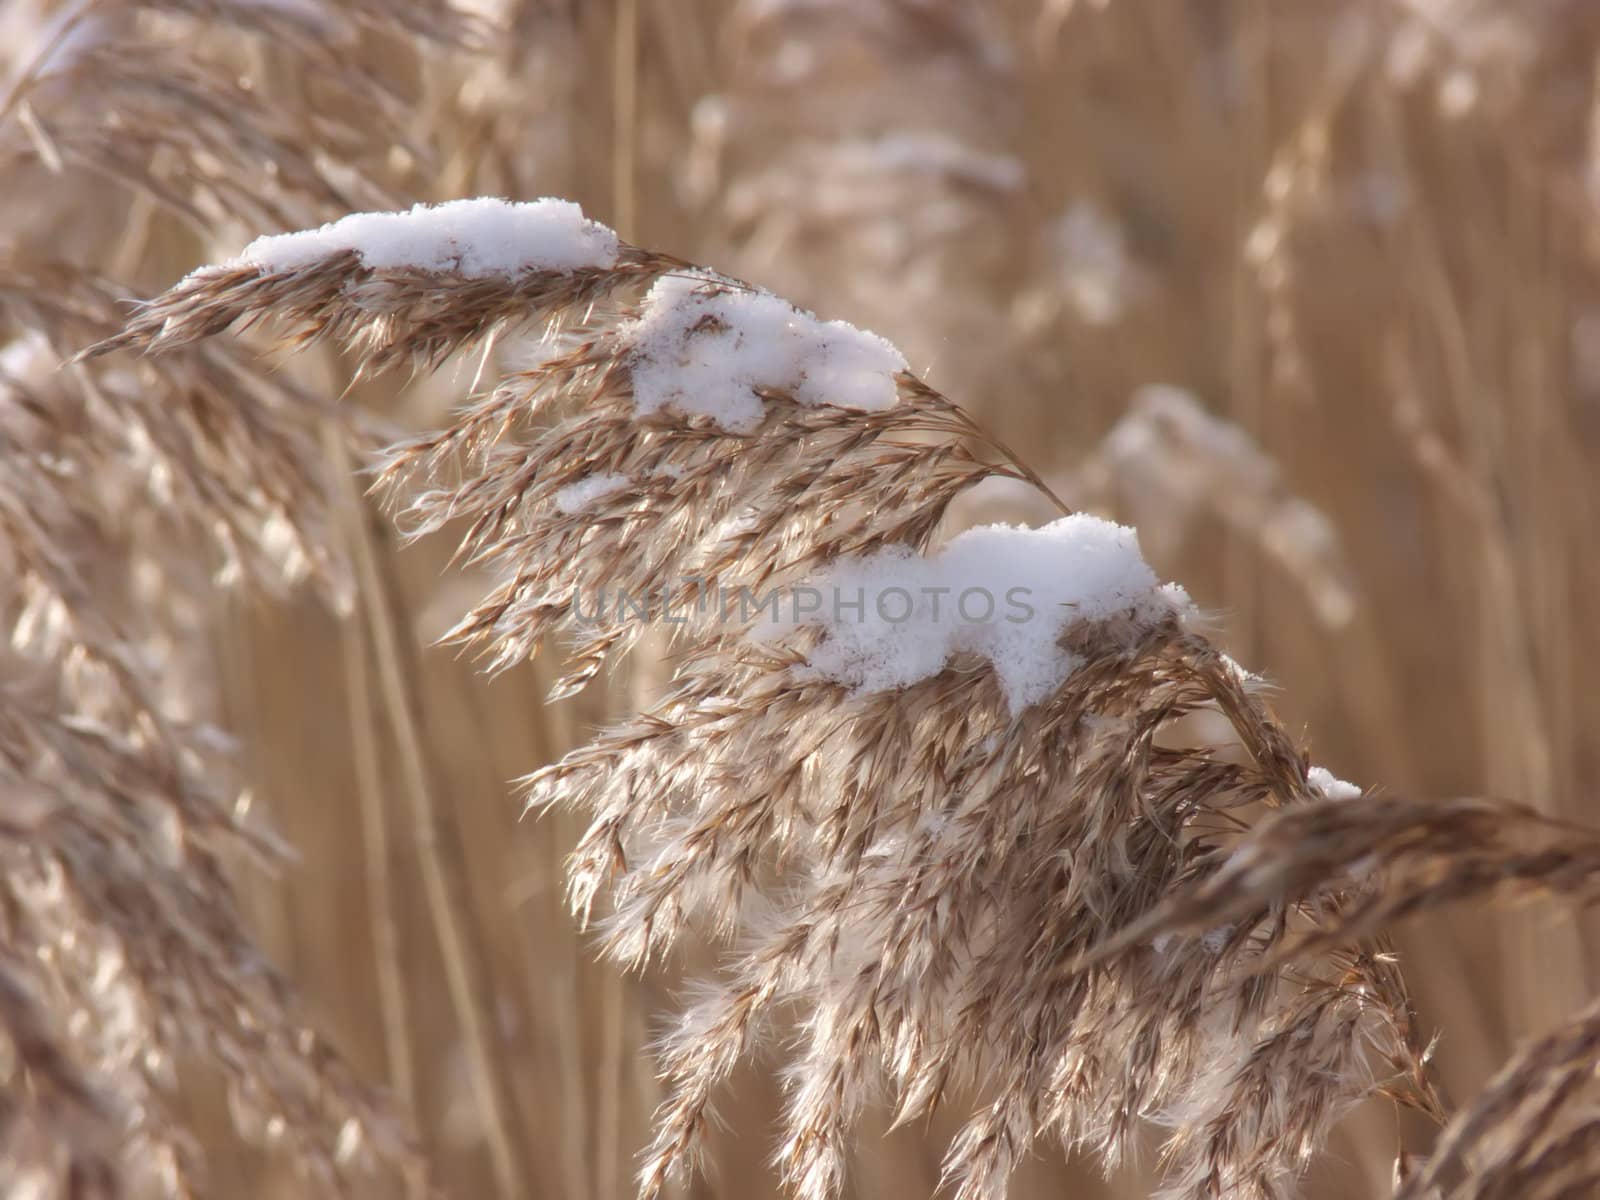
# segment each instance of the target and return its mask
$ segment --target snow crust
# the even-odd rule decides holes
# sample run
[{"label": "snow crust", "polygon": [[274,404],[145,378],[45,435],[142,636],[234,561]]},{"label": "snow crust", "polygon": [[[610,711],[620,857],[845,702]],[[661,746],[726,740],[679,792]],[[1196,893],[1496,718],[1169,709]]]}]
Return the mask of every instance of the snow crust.
[{"label": "snow crust", "polygon": [[937,674],[959,652],[979,654],[992,664],[1013,714],[1052,695],[1083,661],[1057,643],[1073,625],[1122,618],[1145,624],[1191,611],[1188,596],[1175,585],[1163,585],[1141,555],[1135,530],[1087,514],[1073,514],[1036,529],[1006,525],[979,526],[959,534],[931,556],[922,557],[902,547],[837,562],[815,586],[817,612],[798,615],[788,626],[817,627],[825,636],[810,656],[810,670],[866,693],[902,688]]},{"label": "snow crust", "polygon": [[620,330],[634,350],[633,386],[637,410],[643,415],[670,408],[681,413],[705,415],[730,432],[746,433],[758,426],[765,412],[761,389],[783,390],[807,406],[827,404],[864,411],[885,410],[897,401],[896,373],[907,369],[906,360],[889,341],[841,321],[823,322],[769,292],[751,288],[705,270],[665,275],[650,289],[638,318]]},{"label": "snow crust", "polygon": [[1363,793],[1361,787],[1335,777],[1328,769],[1318,766],[1311,766],[1307,772],[1307,783],[1328,800],[1339,801],[1360,798]]},{"label": "snow crust", "polygon": [[581,511],[598,500],[628,487],[632,481],[627,474],[592,474],[558,490],[553,498],[556,506],[562,513],[569,514]]},{"label": "snow crust", "polygon": [[485,197],[452,201],[433,206],[418,204],[409,211],[354,213],[317,229],[258,238],[247,247],[239,261],[274,272],[294,270],[336,254],[354,250],[368,268],[414,268],[438,272],[451,271],[474,278],[538,271],[569,273],[582,268],[606,269],[615,265],[619,242],[611,229],[585,218],[578,204],[550,198],[524,203]]}]

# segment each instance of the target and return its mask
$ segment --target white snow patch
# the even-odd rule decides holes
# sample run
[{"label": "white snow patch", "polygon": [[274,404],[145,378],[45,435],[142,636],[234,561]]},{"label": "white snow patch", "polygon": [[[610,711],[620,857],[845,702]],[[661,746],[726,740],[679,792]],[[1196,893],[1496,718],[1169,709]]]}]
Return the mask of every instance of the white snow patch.
[{"label": "white snow patch", "polygon": [[886,340],[841,321],[824,322],[766,291],[749,288],[706,270],[661,277],[646,297],[639,318],[621,329],[634,351],[633,385],[637,409],[642,415],[670,407],[682,413],[707,415],[729,432],[749,432],[760,423],[764,410],[760,389],[784,390],[809,407],[827,404],[864,411],[883,410],[897,400],[896,373],[907,369],[904,357]]},{"label": "white snow patch", "polygon": [[1362,789],[1358,786],[1338,778],[1325,768],[1313,765],[1307,772],[1307,781],[1311,788],[1333,802],[1360,798],[1363,794]]},{"label": "white snow patch", "polygon": [[898,547],[835,563],[810,592],[807,614],[796,610],[792,622],[768,624],[757,636],[799,626],[822,628],[826,635],[809,657],[812,671],[869,693],[904,687],[937,674],[951,657],[962,652],[982,655],[992,664],[1013,714],[1050,696],[1082,662],[1057,643],[1071,626],[1123,616],[1144,624],[1190,611],[1189,598],[1177,585],[1162,586],[1140,553],[1135,530],[1085,514],[1073,514],[1036,529],[1004,525],[981,526],[962,532],[929,558]]},{"label": "white snow patch", "polygon": [[592,474],[558,490],[554,497],[555,504],[562,513],[571,514],[583,510],[596,501],[626,488],[632,482],[627,474]]},{"label": "white snow patch", "polygon": [[1230,656],[1223,654],[1221,660],[1224,667],[1231,676],[1242,685],[1248,686],[1263,683],[1262,677],[1258,674],[1249,670]]},{"label": "white snow patch", "polygon": [[356,213],[313,230],[258,238],[247,247],[238,261],[274,272],[292,270],[353,249],[368,268],[414,268],[431,271],[453,271],[472,278],[540,271],[568,273],[583,268],[607,269],[615,264],[619,242],[613,230],[585,218],[577,203],[550,198],[524,203],[485,197],[452,201],[434,206],[419,204],[407,212]]}]

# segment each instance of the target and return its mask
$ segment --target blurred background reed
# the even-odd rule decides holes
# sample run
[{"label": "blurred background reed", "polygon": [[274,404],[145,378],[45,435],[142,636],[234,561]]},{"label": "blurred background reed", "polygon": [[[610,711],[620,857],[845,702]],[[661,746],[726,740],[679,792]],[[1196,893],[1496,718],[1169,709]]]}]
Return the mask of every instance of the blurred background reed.
[{"label": "blurred background reed", "polygon": [[[92,279],[147,294],[262,232],[313,225],[351,210],[478,194],[571,197],[633,242],[706,263],[893,339],[927,380],[967,407],[1074,503],[1136,524],[1155,567],[1217,616],[1218,640],[1280,687],[1277,709],[1336,775],[1412,796],[1497,795],[1591,825],[1600,765],[1596,548],[1600,410],[1600,6],[1581,0],[480,0],[464,15],[427,0],[5,0],[0,13],[0,383],[42,393],[61,386],[55,364],[101,331],[44,303]],[[417,647],[411,720],[393,719],[370,608],[345,617],[314,587],[179,590],[114,601],[140,629],[163,688],[240,739],[231,763],[256,815],[296,851],[277,871],[232,863],[247,926],[333,1045],[408,1103],[437,1184],[449,1195],[625,1196],[659,1096],[649,1048],[673,973],[626,978],[597,963],[563,907],[562,861],[580,830],[569,814],[520,823],[509,781],[552,759],[650,689],[648,668],[560,705],[541,701],[554,673],[539,661],[489,681],[430,642],[466,608],[482,580],[445,568],[444,546],[400,550],[358,518],[329,535],[347,553],[376,552],[398,638]],[[1422,919],[1399,932],[1400,949],[1450,1102],[1472,1096],[1520,1040],[1547,1029],[1595,995],[1596,921],[1551,907]],[[230,1111],[220,1082],[198,1069],[173,1118],[195,1130],[216,1196],[296,1195],[307,1186]],[[467,888],[465,935],[481,954],[488,1041],[509,1092],[486,1103],[425,900],[423,866],[442,862]],[[1308,1196],[1387,1195],[1397,1154],[1426,1151],[1432,1133],[1374,1103],[1349,1120],[1306,1186]],[[754,1070],[743,1075],[695,1197],[768,1197],[776,1085]],[[851,1181],[857,1197],[932,1195],[944,1138],[915,1129],[862,1137]],[[431,427],[470,389],[471,365],[421,384],[363,383],[348,400],[380,429]],[[1146,1197],[1153,1175],[1043,1157],[1016,1179],[1017,1199]],[[119,580],[148,560],[208,564],[129,520],[99,547]],[[332,398],[345,377],[329,358],[250,368]],[[985,490],[968,518],[1039,520],[1027,498]],[[407,798],[419,766],[440,811],[424,824]],[[371,1194],[395,1195],[399,1177],[379,1173]]]}]

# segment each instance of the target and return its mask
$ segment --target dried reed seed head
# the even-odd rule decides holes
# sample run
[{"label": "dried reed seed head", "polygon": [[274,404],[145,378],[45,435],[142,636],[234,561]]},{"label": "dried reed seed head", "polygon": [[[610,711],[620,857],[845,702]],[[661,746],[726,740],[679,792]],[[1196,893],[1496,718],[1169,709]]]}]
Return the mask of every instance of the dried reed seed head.
[{"label": "dried reed seed head", "polygon": [[[325,1055],[308,1058],[304,1032],[286,1007],[284,986],[260,962],[233,910],[217,856],[228,849],[276,857],[279,844],[235,820],[215,731],[178,720],[144,671],[141,638],[108,605],[116,580],[84,578],[81,562],[116,562],[122,530],[57,456],[65,445],[80,451],[80,468],[121,459],[126,425],[155,396],[137,390],[118,424],[93,408],[106,398],[91,387],[85,413],[68,401],[38,405],[26,394],[0,398],[18,404],[17,413],[1,408],[8,430],[27,435],[32,414],[36,437],[0,443],[0,540],[23,586],[6,614],[13,639],[0,698],[0,778],[23,826],[6,832],[3,847],[8,944],[52,1019],[49,1028],[61,1058],[81,1065],[127,1114],[117,1164],[170,1162],[178,1178],[191,1178],[200,1168],[160,1095],[179,1047],[214,1062],[263,1127],[289,1138],[307,1168],[327,1175],[340,1159],[338,1129],[365,1130],[365,1143],[391,1162],[412,1161],[413,1152],[374,1098]],[[206,523],[223,520],[222,496],[201,491]],[[176,464],[205,479],[215,468],[204,461]],[[177,444],[194,434],[179,419]]]},{"label": "dried reed seed head", "polygon": [[[146,239],[151,231],[119,221],[108,230],[103,214],[83,198],[84,177],[139,193],[205,236],[240,221],[256,227],[298,227],[330,211],[389,202],[385,169],[374,145],[406,145],[406,115],[392,71],[353,67],[349,44],[366,33],[389,35],[392,55],[404,43],[395,32],[451,44],[472,37],[473,20],[428,0],[329,7],[247,4],[126,5],[117,0],[101,0],[70,12],[13,81],[9,104],[20,116],[0,129],[0,161],[10,174],[33,178],[26,194],[59,193],[62,205],[51,217],[70,220],[88,244]],[[285,52],[276,59],[283,73],[314,67],[313,87],[323,102],[312,117],[263,93],[257,69],[241,74],[239,29],[269,37]],[[8,203],[7,224],[25,243],[39,207]],[[310,148],[338,146],[349,165],[338,169]],[[330,42],[345,44],[345,53],[330,52]]]},{"label": "dried reed seed head", "polygon": [[144,308],[118,335],[92,348],[91,356],[129,347],[162,350],[208,338],[241,324],[244,328],[270,315],[298,326],[289,345],[299,347],[327,339],[362,355],[364,370],[381,370],[408,363],[415,369],[434,369],[454,353],[507,327],[522,326],[534,314],[565,321],[609,300],[615,290],[679,267],[678,260],[639,251],[610,268],[557,275],[534,271],[520,277],[440,278],[439,273],[402,268],[367,269],[356,252],[345,250],[299,270],[276,272],[251,264],[204,268]]},{"label": "dried reed seed head", "polygon": [[1274,962],[1306,957],[1375,933],[1421,911],[1475,897],[1507,901],[1557,895],[1585,902],[1594,892],[1600,867],[1600,842],[1592,831],[1560,823],[1522,806],[1478,799],[1426,802],[1358,792],[1352,796],[1315,795],[1315,799],[1268,815],[1219,853],[1204,876],[1182,881],[1158,907],[1096,948],[1089,961],[1104,961],[1157,937],[1200,934],[1207,929],[1263,919],[1270,906],[1290,901],[1317,924],[1278,949]]},{"label": "dried reed seed head", "polygon": [[1591,1194],[1600,1183],[1595,1157],[1596,1143],[1594,1063],[1600,1051],[1600,1006],[1590,1005],[1553,1031],[1521,1047],[1472,1102],[1453,1116],[1438,1140],[1432,1158],[1398,1187],[1395,1200],[1421,1200],[1441,1193],[1472,1200],[1511,1200],[1515,1197],[1561,1200]]},{"label": "dried reed seed head", "polygon": [[[106,1092],[59,1044],[55,1026],[19,972],[8,965],[0,969],[0,1034],[3,1038],[9,1089],[16,1099],[7,1105],[0,1126],[9,1145],[26,1148],[12,1160],[21,1160],[23,1171],[35,1170],[47,1175],[59,1167],[54,1152],[64,1140],[67,1153],[66,1174],[79,1174],[106,1195],[112,1194],[113,1162],[122,1122],[128,1117],[114,1097]],[[36,1151],[38,1162],[31,1162],[29,1150]],[[17,1086],[25,1078],[28,1086]]]},{"label": "dried reed seed head", "polygon": [[[0,838],[8,944],[0,1012],[11,1067],[0,1161],[10,1183],[76,1196],[194,1189],[203,1177],[199,1151],[169,1099],[179,1064],[205,1063],[226,1083],[237,1124],[251,1137],[283,1146],[319,1189],[330,1190],[357,1163],[415,1168],[418,1150],[382,1100],[302,1024],[283,980],[265,967],[244,928],[221,865],[225,855],[281,856],[279,842],[241,819],[230,785],[225,739],[206,724],[205,680],[184,675],[195,656],[193,616],[210,588],[205,552],[218,578],[278,585],[314,578],[337,605],[349,593],[323,535],[320,431],[359,423],[215,345],[135,363],[61,361],[120,328],[127,288],[71,264],[39,260],[38,244],[97,245],[114,235],[126,270],[150,256],[139,205],[119,207],[113,235],[85,196],[84,175],[137,191],[208,235],[232,219],[281,226],[383,198],[384,187],[360,169],[331,171],[311,146],[381,144],[399,109],[384,72],[353,68],[326,48],[360,32],[455,37],[466,23],[445,7],[423,2],[296,10],[291,5],[79,5],[11,79],[0,159],[32,206],[7,216],[0,289],[0,571],[19,584],[2,602],[9,642],[0,674],[0,784],[13,803]],[[238,39],[213,36],[215,19],[273,37],[277,68],[290,73],[315,60],[327,112],[308,126],[292,106],[274,107],[232,65]],[[33,221],[58,198],[71,232],[36,237]],[[174,546],[207,548],[185,563]]]},{"label": "dried reed seed head", "polygon": [[[322,474],[316,432],[327,421],[346,422],[335,409],[283,378],[264,378],[241,356],[220,345],[134,364],[80,363],[61,368],[62,357],[116,329],[125,305],[120,289],[61,263],[17,262],[0,271],[0,313],[33,332],[31,340],[17,343],[44,374],[42,386],[0,379],[0,404],[6,405],[9,442],[5,457],[16,473],[1,483],[20,499],[39,498],[35,512],[48,512],[48,497],[94,508],[94,520],[133,542],[138,522],[162,523],[215,550],[217,574],[225,580],[247,577],[270,587],[315,580],[337,604],[344,604],[349,586],[326,544]],[[23,482],[42,470],[53,482],[32,489]]]},{"label": "dried reed seed head", "polygon": [[[118,1120],[118,1178],[134,1179],[153,1162],[171,1161],[179,1179],[197,1178],[200,1167],[162,1093],[171,1087],[175,1052],[212,1064],[260,1135],[289,1145],[297,1162],[326,1183],[344,1168],[352,1144],[389,1163],[415,1163],[416,1152],[379,1099],[313,1040],[288,1007],[286,986],[262,963],[233,907],[217,854],[233,845],[274,853],[276,846],[234,826],[224,795],[200,793],[200,781],[181,778],[201,759],[203,740],[191,740],[146,708],[132,727],[59,716],[68,707],[50,693],[61,684],[35,664],[23,664],[0,693],[0,781],[10,794],[32,798],[23,827],[1,836],[9,949],[50,1019],[45,1029],[59,1056],[81,1066],[115,1102]],[[153,1158],[140,1155],[140,1145],[166,1148]]]},{"label": "dried reed seed head", "polygon": [[[574,805],[593,815],[571,863],[571,902],[586,917],[598,910],[608,954],[639,966],[696,932],[727,943],[727,956],[662,1045],[670,1093],[639,1183],[649,1197],[696,1157],[720,1084],[776,1023],[795,1022],[780,1170],[803,1200],[836,1197],[863,1098],[886,1091],[902,1123],[953,1103],[976,1105],[945,1157],[945,1183],[967,1200],[1001,1197],[1014,1164],[1044,1135],[1118,1162],[1141,1126],[1165,1128],[1166,1197],[1284,1197],[1339,1115],[1376,1090],[1436,1112],[1403,982],[1382,942],[1361,942],[1394,917],[1482,890],[1587,892],[1596,856],[1532,814],[1476,802],[1430,807],[1369,796],[1308,765],[1237,666],[1188,628],[1187,607],[1129,569],[1136,550],[1050,632],[1058,664],[1045,689],[1017,703],[994,645],[959,638],[891,680],[827,663],[848,634],[836,619],[770,627],[748,617],[678,634],[678,673],[660,702],[524,781],[530,806]],[[282,269],[238,264],[197,272],[97,349],[177,347],[239,323],[280,315],[290,344],[333,337],[377,368],[409,357],[423,367],[504,329],[543,327],[548,356],[473,401],[452,428],[391,448],[380,471],[414,534],[465,522],[461,555],[499,570],[504,582],[453,631],[506,666],[561,629],[581,633],[567,687],[579,686],[636,634],[627,616],[600,614],[588,629],[570,604],[588,588],[670,589],[694,568],[714,582],[794,581],[865,564],[928,568],[942,515],[954,497],[989,475],[1037,478],[882,350],[746,286],[625,245],[605,264],[461,271],[484,248],[414,212],[416,266],[366,244],[328,246]],[[1237,747],[1182,745],[1175,723],[1203,709],[1227,720]]]}]

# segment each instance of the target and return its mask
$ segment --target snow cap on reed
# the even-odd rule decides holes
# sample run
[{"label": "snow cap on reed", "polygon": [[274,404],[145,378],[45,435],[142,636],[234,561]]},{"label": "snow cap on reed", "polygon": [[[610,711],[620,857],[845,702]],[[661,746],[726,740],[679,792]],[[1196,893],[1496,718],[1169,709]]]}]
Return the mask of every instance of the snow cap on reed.
[{"label": "snow cap on reed", "polygon": [[354,250],[368,269],[414,268],[432,272],[452,270],[469,277],[518,274],[531,271],[568,272],[584,268],[607,269],[615,264],[619,244],[617,235],[604,225],[586,218],[576,202],[548,198],[522,203],[481,196],[433,205],[418,204],[408,211],[354,213],[316,229],[258,238],[247,246],[239,261],[274,273],[294,270],[336,254]]},{"label": "snow cap on reed", "polygon": [[827,404],[865,411],[879,411],[896,403],[896,374],[908,368],[903,355],[888,341],[841,321],[824,322],[775,295],[703,270],[663,275],[646,296],[639,317],[619,331],[634,347],[633,389],[641,415],[671,407],[682,413],[706,415],[729,432],[746,433],[758,426],[765,412],[761,394],[766,389],[789,392],[804,406]]},{"label": "snow cap on reed", "polygon": [[850,684],[864,693],[901,688],[936,675],[957,653],[973,653],[990,661],[1013,714],[1048,697],[1081,663],[1081,657],[1062,645],[1063,635],[1077,625],[1123,617],[1142,627],[1188,610],[1188,597],[1176,584],[1163,587],[1141,555],[1135,530],[1086,514],[1074,514],[1037,529],[1007,525],[980,526],[959,534],[926,558],[903,546],[837,562],[815,586],[820,610],[797,623],[823,630],[824,640],[810,655],[810,668],[822,676]]}]

